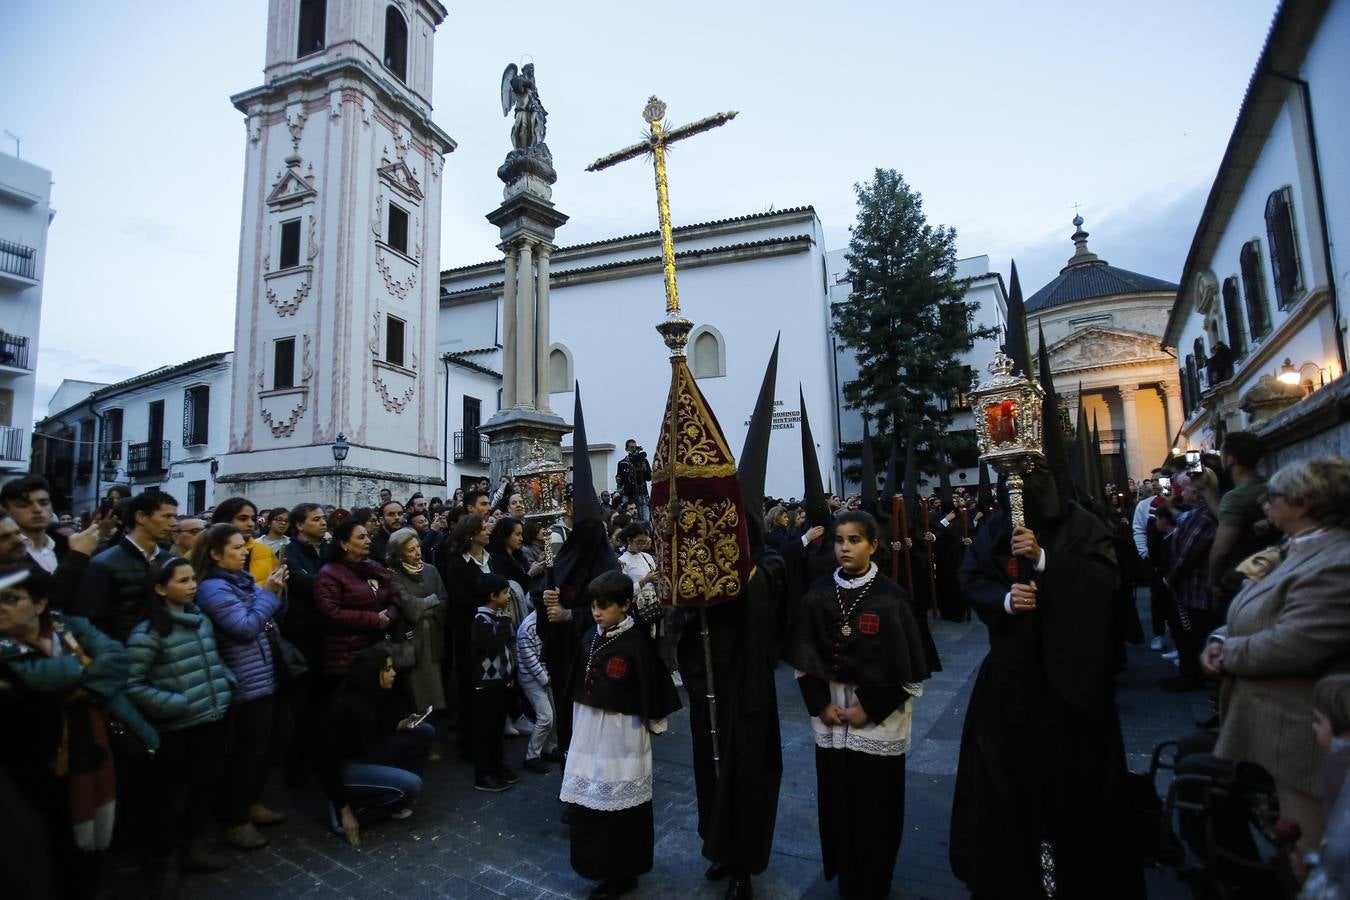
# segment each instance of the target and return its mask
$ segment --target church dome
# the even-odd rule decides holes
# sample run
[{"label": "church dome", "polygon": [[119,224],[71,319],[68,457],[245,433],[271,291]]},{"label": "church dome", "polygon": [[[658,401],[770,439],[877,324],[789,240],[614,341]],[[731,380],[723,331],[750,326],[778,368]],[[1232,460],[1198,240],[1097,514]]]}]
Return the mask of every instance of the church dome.
[{"label": "church dome", "polygon": [[1025,310],[1030,313],[1068,304],[1102,297],[1142,293],[1176,292],[1179,285],[1163,280],[1112,266],[1087,249],[1088,233],[1082,229],[1083,220],[1081,216],[1075,216],[1073,223],[1077,229],[1072,237],[1076,249],[1059,275],[1031,296],[1025,303]]}]

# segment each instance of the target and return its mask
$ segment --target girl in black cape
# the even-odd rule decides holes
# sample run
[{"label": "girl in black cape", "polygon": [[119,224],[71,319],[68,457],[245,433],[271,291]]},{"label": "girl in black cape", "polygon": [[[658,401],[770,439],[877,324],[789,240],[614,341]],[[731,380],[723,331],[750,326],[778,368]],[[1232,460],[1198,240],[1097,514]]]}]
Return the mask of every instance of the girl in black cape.
[{"label": "girl in black cape", "polygon": [[572,735],[559,799],[571,805],[570,824],[571,865],[580,876],[601,881],[589,896],[594,900],[623,896],[636,888],[638,877],[652,869],[654,842],[651,735],[666,731],[666,717],[681,707],[670,673],[660,661],[649,635],[628,616],[633,594],[632,580],[615,570],[598,576],[588,586],[594,625],[582,639],[570,671],[567,690],[573,702]]},{"label": "girl in black cape", "polygon": [[834,522],[834,553],[839,565],[833,575],[815,582],[805,595],[787,634],[783,658],[797,670],[798,684],[811,717],[815,741],[819,826],[825,879],[839,878],[840,895],[848,897],[883,897],[888,894],[903,831],[906,754],[910,748],[913,704],[930,672],[921,633],[912,616],[903,589],[880,573],[871,557],[877,552],[878,526],[871,514],[847,511]]}]

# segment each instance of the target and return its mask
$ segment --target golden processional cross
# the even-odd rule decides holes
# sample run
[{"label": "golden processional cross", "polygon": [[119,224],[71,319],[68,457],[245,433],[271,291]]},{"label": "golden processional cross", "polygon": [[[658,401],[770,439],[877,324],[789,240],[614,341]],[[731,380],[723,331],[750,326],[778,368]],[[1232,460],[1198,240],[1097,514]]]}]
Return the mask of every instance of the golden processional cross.
[{"label": "golden processional cross", "polygon": [[597,172],[633,158],[649,154],[653,156],[662,249],[666,302],[666,321],[657,327],[673,354],[682,354],[691,325],[680,313],[666,169],[666,147],[675,142],[722,125],[736,117],[736,111],[719,113],[668,131],[663,121],[667,104],[652,95],[644,108],[643,117],[649,126],[649,133],[644,141],[599,159],[587,167],[587,171]]}]

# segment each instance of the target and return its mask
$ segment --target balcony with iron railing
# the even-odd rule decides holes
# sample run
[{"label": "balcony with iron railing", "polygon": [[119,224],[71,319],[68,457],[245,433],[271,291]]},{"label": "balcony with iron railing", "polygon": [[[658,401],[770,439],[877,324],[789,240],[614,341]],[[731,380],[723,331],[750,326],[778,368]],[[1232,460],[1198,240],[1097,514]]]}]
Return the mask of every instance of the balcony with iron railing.
[{"label": "balcony with iron railing", "polygon": [[142,477],[163,474],[168,470],[170,441],[165,440],[156,442],[134,443],[129,445],[128,450],[127,473],[133,477]]},{"label": "balcony with iron railing", "polygon": [[483,465],[488,465],[490,461],[490,443],[488,437],[475,431],[459,431],[454,434],[453,462]]},{"label": "balcony with iron railing", "polygon": [[36,249],[10,241],[0,240],[0,278],[25,287],[37,283]]},{"label": "balcony with iron railing", "polygon": [[11,426],[0,426],[0,463],[20,463],[24,461],[25,439],[24,429]]},{"label": "balcony with iron railing", "polygon": [[5,367],[24,370],[30,370],[29,355],[29,339],[25,336],[15,335],[0,330],[0,369]]}]

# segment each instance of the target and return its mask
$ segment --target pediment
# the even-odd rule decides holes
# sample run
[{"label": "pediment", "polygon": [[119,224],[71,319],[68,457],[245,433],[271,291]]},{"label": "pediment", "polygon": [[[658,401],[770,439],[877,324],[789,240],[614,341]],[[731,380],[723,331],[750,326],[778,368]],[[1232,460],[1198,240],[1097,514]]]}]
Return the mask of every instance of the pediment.
[{"label": "pediment", "polygon": [[417,178],[409,166],[401,159],[382,166],[377,171],[378,176],[398,192],[411,199],[419,201],[423,199],[423,193]]},{"label": "pediment", "polygon": [[290,167],[282,173],[278,180],[274,185],[266,200],[267,204],[272,207],[286,207],[298,204],[315,196],[317,192],[309,181],[300,175],[295,167]]},{"label": "pediment", "polygon": [[1087,328],[1069,335],[1047,348],[1052,371],[1059,372],[1068,370],[1109,367],[1133,363],[1141,363],[1169,359],[1161,350],[1159,337],[1145,333],[1097,326]]}]

